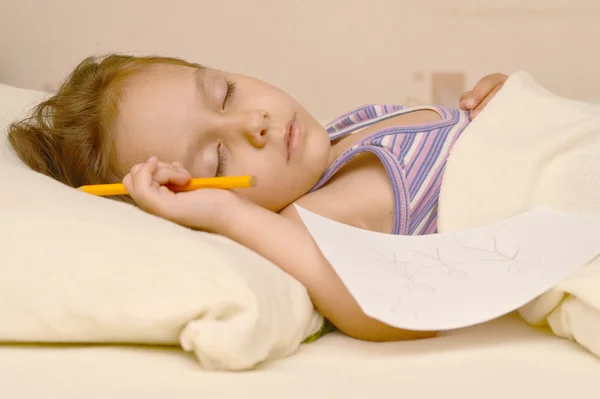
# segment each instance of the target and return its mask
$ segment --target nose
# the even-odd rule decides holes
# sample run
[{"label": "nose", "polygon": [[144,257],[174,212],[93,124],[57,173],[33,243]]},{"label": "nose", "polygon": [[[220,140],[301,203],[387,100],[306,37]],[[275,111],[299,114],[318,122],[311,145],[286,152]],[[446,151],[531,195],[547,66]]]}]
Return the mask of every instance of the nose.
[{"label": "nose", "polygon": [[253,111],[242,111],[229,115],[229,133],[244,137],[250,144],[257,148],[261,148],[265,146],[270,122],[268,113],[263,110],[257,110]]}]

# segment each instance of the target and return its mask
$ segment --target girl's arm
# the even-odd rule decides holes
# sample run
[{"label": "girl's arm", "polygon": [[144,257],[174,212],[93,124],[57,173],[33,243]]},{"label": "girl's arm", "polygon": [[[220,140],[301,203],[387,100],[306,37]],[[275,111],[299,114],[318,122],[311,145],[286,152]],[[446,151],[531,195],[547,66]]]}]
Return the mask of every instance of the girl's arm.
[{"label": "girl's arm", "polygon": [[280,215],[243,199],[229,190],[205,189],[188,192],[172,192],[166,187],[167,183],[185,185],[190,181],[189,173],[178,164],[161,163],[154,157],[145,163],[136,165],[123,181],[128,192],[141,208],[148,212],[188,227],[217,233],[226,236],[258,253],[278,266],[305,286],[316,308],[341,331],[355,338],[371,341],[393,341],[432,337],[437,333],[401,330],[382,323],[365,315],[321,253],[293,206],[288,207]]},{"label": "girl's arm", "polygon": [[361,309],[322,254],[301,220],[293,204],[285,209],[281,214],[277,214],[250,203],[246,209],[237,213],[230,225],[223,234],[260,254],[271,261],[300,282],[305,286],[316,308],[341,331],[354,338],[370,341],[392,341],[434,337],[437,332],[425,332],[402,330],[382,323],[366,315]]}]

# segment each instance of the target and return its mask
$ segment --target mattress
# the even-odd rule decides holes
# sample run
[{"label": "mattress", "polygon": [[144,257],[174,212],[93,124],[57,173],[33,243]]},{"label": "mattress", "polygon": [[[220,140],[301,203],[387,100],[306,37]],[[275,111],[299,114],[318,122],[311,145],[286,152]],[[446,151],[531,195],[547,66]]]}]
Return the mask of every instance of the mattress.
[{"label": "mattress", "polygon": [[172,397],[180,399],[195,398],[371,398],[404,397],[427,398],[574,398],[581,399],[597,397],[600,386],[600,360],[572,342],[557,338],[544,329],[533,328],[513,314],[484,324],[451,332],[430,340],[390,343],[371,343],[356,341],[335,332],[313,343],[303,345],[297,353],[280,361],[264,364],[249,372],[206,372],[199,367],[194,357],[176,348],[129,346],[0,346],[0,397],[5,398],[163,398]]}]

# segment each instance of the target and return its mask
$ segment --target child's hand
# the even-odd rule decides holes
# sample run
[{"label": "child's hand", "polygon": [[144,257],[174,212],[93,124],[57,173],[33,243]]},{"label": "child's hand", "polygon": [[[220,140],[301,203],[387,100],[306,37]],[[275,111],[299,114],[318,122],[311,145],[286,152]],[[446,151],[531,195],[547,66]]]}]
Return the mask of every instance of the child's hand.
[{"label": "child's hand", "polygon": [[228,224],[232,221],[234,213],[241,207],[247,205],[246,201],[230,190],[214,189],[203,189],[186,192],[174,192],[165,185],[176,186],[186,185],[190,181],[191,177],[188,171],[184,169],[180,163],[169,163],[159,162],[156,157],[151,157],[147,162],[135,165],[124,179],[123,182],[129,194],[142,209],[150,213],[188,227],[219,233],[228,228]]},{"label": "child's hand", "polygon": [[483,109],[502,87],[508,77],[507,75],[499,73],[494,74],[491,74],[484,77],[478,82],[472,90],[464,92],[461,96],[460,101],[460,108],[464,110],[471,110],[471,119],[475,118]]}]

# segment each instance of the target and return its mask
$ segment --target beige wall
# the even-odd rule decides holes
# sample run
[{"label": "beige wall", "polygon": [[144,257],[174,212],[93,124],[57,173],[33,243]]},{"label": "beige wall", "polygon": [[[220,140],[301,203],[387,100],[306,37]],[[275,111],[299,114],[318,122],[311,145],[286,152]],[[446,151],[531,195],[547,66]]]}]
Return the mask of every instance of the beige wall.
[{"label": "beige wall", "polygon": [[431,74],[435,72],[465,72],[467,85],[471,85],[484,74],[495,71],[527,70],[557,93],[581,99],[600,99],[600,0],[453,0],[408,1],[404,0],[162,0],[0,0],[0,81],[18,86],[49,89],[64,77],[76,63],[89,54],[107,52],[159,53],[184,57],[213,67],[248,73],[284,88],[307,106],[318,118],[327,119],[354,106],[367,102],[432,102]]}]

